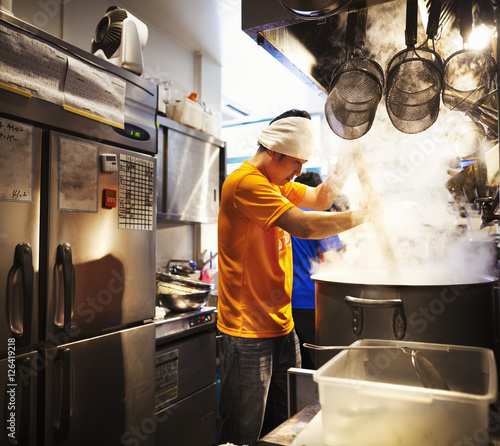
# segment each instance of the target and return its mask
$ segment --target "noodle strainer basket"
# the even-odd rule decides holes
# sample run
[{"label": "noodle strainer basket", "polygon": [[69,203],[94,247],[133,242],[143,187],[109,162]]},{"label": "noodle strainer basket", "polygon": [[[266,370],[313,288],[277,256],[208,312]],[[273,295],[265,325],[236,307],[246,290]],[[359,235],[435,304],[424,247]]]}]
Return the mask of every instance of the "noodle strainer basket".
[{"label": "noodle strainer basket", "polygon": [[[440,100],[443,78],[443,60],[434,50],[423,46],[416,48],[417,36],[417,0],[407,0],[406,44],[408,49],[399,52],[391,60],[388,65],[387,74],[386,105],[388,114],[393,125],[403,133],[412,134],[421,132],[429,128],[436,120],[439,114]],[[436,16],[431,12],[428,30],[428,40],[434,38],[430,31],[432,28],[430,19]]]},{"label": "noodle strainer basket", "polygon": [[460,33],[463,39],[463,49],[452,54],[446,61],[444,67],[444,79],[442,97],[443,103],[448,109],[458,111],[466,112],[473,108],[474,104],[490,93],[493,86],[495,75],[495,63],[493,57],[488,53],[468,48],[470,35],[472,30],[472,6],[470,2],[466,1],[460,1]]},{"label": "noodle strainer basket", "polygon": [[[325,115],[328,123],[334,133],[344,139],[349,140],[357,139],[367,133],[373,124],[378,104],[382,96],[384,85],[384,72],[378,63],[365,57],[359,50],[364,43],[364,35],[366,23],[366,8],[361,10],[349,13],[346,34],[346,57],[344,62],[333,71],[330,86],[330,91],[325,104]],[[358,31],[358,38],[355,37]]]}]

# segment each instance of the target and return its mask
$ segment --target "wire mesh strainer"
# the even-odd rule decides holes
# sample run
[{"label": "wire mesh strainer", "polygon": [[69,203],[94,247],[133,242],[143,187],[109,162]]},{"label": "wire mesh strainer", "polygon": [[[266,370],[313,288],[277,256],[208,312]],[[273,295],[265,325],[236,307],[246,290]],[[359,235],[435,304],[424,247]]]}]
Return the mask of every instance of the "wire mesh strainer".
[{"label": "wire mesh strainer", "polygon": [[492,57],[488,54],[479,51],[464,49],[453,54],[447,59],[444,69],[444,83],[442,96],[444,105],[450,110],[465,111],[469,110],[475,103],[491,91],[492,84],[494,77],[494,62]]},{"label": "wire mesh strainer", "polygon": [[[373,124],[378,104],[382,96],[384,84],[384,75],[383,70],[378,63],[358,54],[356,50],[359,45],[356,40],[364,42],[364,33],[366,22],[366,7],[362,10],[351,12],[348,17],[346,35],[346,61],[333,71],[330,86],[330,91],[325,104],[325,114],[327,121],[334,133],[346,140],[356,139],[367,133]],[[361,38],[356,39],[354,30],[361,31]]]},{"label": "wire mesh strainer", "polygon": [[462,35],[464,48],[452,54],[446,61],[444,67],[444,77],[442,97],[444,105],[450,110],[467,111],[471,109],[477,101],[490,93],[493,85],[495,73],[495,62],[491,55],[481,51],[467,49],[469,39],[472,29],[472,6],[469,0],[461,0],[460,5],[460,34]]},{"label": "wire mesh strainer", "polygon": [[[438,117],[440,104],[440,96],[443,78],[443,62],[440,56],[433,50],[423,47],[415,48],[417,31],[417,0],[407,0],[407,20],[406,39],[407,49],[396,54],[389,63],[387,73],[386,107],[392,123],[401,132],[411,134],[418,133],[430,127]],[[428,30],[428,38],[435,38],[429,35],[429,30],[433,28],[429,25]]]}]

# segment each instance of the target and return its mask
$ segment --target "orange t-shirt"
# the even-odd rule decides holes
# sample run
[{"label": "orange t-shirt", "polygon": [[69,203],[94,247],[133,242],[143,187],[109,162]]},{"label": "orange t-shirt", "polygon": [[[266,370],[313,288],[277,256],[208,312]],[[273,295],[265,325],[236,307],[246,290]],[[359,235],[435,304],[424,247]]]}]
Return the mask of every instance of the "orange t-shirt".
[{"label": "orange t-shirt", "polygon": [[245,161],[240,167],[226,178],[222,190],[218,222],[218,256],[219,274],[218,297],[218,330],[230,335],[250,338],[263,337],[274,337],[288,334],[293,328],[291,301],[293,270],[291,238],[290,234],[273,224],[285,211],[298,204],[304,196],[307,186],[300,183],[290,182],[283,186],[277,186],[271,183],[256,167]]}]

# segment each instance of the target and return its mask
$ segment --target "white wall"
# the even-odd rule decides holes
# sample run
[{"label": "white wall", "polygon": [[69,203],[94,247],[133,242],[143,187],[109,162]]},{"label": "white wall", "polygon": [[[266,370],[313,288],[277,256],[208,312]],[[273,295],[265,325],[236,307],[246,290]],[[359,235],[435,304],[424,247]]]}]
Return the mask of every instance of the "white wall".
[{"label": "white wall", "polygon": [[[175,40],[168,36],[168,30],[161,30],[146,22],[141,16],[141,10],[146,3],[134,1],[131,5],[123,6],[129,12],[148,25],[148,41],[144,51],[144,77],[159,79],[172,82],[179,95],[197,92],[200,100],[205,102],[209,108],[216,113],[220,113],[221,105],[221,66],[210,57],[202,54],[202,62],[200,68],[201,81],[198,89],[195,80],[195,57],[194,52],[184,47],[182,43]],[[61,39],[86,51],[90,51],[92,39],[97,25],[106,12],[107,8],[112,5],[120,5],[120,2],[109,2],[105,0],[13,0],[13,12],[15,16]]]},{"label": "white wall", "polygon": [[[221,104],[221,66],[212,59],[202,54],[197,67],[195,63],[195,54],[181,43],[169,37],[167,33],[146,23],[148,27],[148,40],[144,53],[145,77],[172,81],[178,94],[187,94],[197,90],[199,99],[203,101],[216,113],[220,112]],[[92,39],[97,25],[106,12],[107,8],[112,5],[121,6],[142,21],[141,10],[144,6],[144,2],[129,2],[133,6],[102,0],[13,0],[13,15],[73,45],[90,52]],[[210,252],[215,253],[217,244],[216,235],[216,225],[207,225],[198,231],[195,225],[159,222],[157,236],[157,268],[164,268],[170,259],[207,260]],[[216,273],[216,261],[214,261],[212,275]]]}]

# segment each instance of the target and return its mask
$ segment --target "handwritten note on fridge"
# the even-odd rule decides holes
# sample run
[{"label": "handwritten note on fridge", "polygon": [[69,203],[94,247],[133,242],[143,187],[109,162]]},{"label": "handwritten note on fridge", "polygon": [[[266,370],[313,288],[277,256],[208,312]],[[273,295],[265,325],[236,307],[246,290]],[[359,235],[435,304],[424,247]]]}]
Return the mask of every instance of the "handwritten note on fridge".
[{"label": "handwritten note on fridge", "polygon": [[8,120],[0,119],[0,147],[2,151],[2,156],[0,159],[0,200],[28,202],[33,202],[33,184],[33,129],[31,126]]}]

